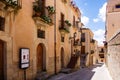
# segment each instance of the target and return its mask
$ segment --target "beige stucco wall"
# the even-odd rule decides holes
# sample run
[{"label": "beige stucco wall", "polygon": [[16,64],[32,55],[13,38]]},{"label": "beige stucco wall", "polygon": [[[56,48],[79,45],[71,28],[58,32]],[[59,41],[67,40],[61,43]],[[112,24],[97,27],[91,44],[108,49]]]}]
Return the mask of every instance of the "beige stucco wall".
[{"label": "beige stucco wall", "polygon": [[[97,45],[97,43],[91,43],[91,39],[92,41],[94,34],[93,36],[93,32],[89,29],[87,28],[83,28],[82,31],[82,33],[85,33],[85,42],[82,42],[82,45],[85,46],[85,53],[87,54],[88,52],[88,54],[86,58],[86,66],[94,65],[92,64],[95,63],[96,59],[94,58],[96,58],[95,54],[95,50]],[[91,54],[91,50],[94,50],[94,54]]]},{"label": "beige stucco wall", "polygon": [[119,69],[120,63],[119,65],[120,59],[119,61],[120,55],[119,56],[120,49],[120,45],[119,47],[120,41],[120,33],[119,35],[120,31],[120,17],[119,19],[120,15],[120,8],[118,8],[114,7],[120,3],[120,0],[110,0],[108,1],[107,10],[107,14],[106,25],[107,35],[106,33],[107,48],[107,56],[106,54],[107,60],[107,65],[113,79],[114,80],[119,80],[120,78],[119,73],[120,75],[120,67]]},{"label": "beige stucco wall", "polygon": [[[32,8],[34,0],[22,0],[22,8],[19,10],[18,10],[17,14],[14,14],[14,12],[11,12],[7,13],[3,11],[0,11],[0,16],[1,16],[5,17],[6,21],[5,26],[5,32],[1,31],[0,32],[0,39],[6,42],[7,46],[7,50],[6,54],[7,58],[7,80],[23,80],[24,78],[24,70],[20,69],[19,66],[19,49],[22,48],[29,48],[30,50],[30,66],[26,71],[27,80],[31,80],[34,79],[37,73],[37,51],[37,47],[41,42],[44,46],[46,51],[45,50],[46,58],[46,65],[47,73],[51,75],[52,74],[54,74],[54,68],[55,70],[54,63],[54,25],[51,26],[46,24],[42,24],[40,21],[41,24],[36,24],[33,18],[32,17],[33,12],[33,8]],[[69,37],[73,37],[73,33],[76,32],[77,32],[77,36],[79,39],[80,32],[79,34],[78,29],[71,26],[69,30],[70,30],[70,33],[65,33],[65,43],[61,42],[61,34],[59,30],[60,14],[61,12],[64,13],[66,19],[70,20],[71,24],[73,21],[73,15],[75,15],[77,21],[78,16],[79,17],[81,16],[76,12],[72,6],[70,6],[70,3],[64,3],[60,1],[62,0],[58,0],[56,4],[56,43],[57,63],[57,71],[58,73],[61,69],[61,49],[63,46],[64,50],[64,62],[66,67],[69,61],[70,61],[71,55],[71,41],[69,38]],[[43,27],[41,28],[45,30],[45,39],[37,38],[37,29]],[[54,0],[46,0],[46,6],[50,5],[54,6]],[[76,67],[79,67],[80,65],[79,58],[77,63],[78,63]],[[80,47],[81,46],[77,47],[80,51]],[[73,48],[76,49],[76,47]]]},{"label": "beige stucco wall", "polygon": [[120,25],[119,27],[120,23],[119,24],[120,19],[119,16],[120,18],[120,9],[119,8],[115,8],[115,6],[119,4],[120,2],[119,0],[109,0],[108,2],[107,9],[106,18],[107,16],[106,21],[106,34],[107,32],[106,39],[107,41],[111,40],[115,35],[116,34],[120,31]]}]

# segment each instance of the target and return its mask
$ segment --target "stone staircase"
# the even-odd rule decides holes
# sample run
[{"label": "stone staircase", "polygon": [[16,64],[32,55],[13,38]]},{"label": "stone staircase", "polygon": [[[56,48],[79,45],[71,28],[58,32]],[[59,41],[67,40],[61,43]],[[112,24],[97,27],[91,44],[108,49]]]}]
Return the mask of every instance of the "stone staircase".
[{"label": "stone staircase", "polygon": [[38,72],[36,77],[35,80],[47,80],[49,76],[47,73],[48,72]]},{"label": "stone staircase", "polygon": [[68,62],[67,68],[74,68],[76,64],[79,57],[78,55],[74,55],[72,56],[71,57],[69,64]]}]

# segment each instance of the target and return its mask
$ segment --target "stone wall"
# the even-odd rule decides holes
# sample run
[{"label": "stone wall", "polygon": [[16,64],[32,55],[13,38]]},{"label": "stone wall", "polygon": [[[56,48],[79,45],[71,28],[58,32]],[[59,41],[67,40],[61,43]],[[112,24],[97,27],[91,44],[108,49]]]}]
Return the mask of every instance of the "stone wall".
[{"label": "stone wall", "polygon": [[114,80],[120,80],[120,32],[112,38],[108,43],[108,56],[107,54],[108,58],[108,67],[113,79]]}]

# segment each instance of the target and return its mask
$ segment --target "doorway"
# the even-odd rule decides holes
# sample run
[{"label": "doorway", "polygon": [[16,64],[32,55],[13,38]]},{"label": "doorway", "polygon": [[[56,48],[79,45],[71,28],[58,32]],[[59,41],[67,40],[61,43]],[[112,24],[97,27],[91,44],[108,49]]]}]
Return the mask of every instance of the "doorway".
[{"label": "doorway", "polygon": [[82,46],[81,49],[80,60],[80,64],[81,68],[84,68],[86,63],[86,55],[85,50],[85,46]]},{"label": "doorway", "polygon": [[37,72],[47,71],[46,70],[46,52],[44,44],[40,43],[37,47],[37,57],[36,55],[37,59]]},{"label": "doorway", "polygon": [[5,44],[1,39],[0,42],[0,80],[4,80],[4,69],[5,65],[4,67],[5,62],[4,64],[5,60],[4,62],[5,50]]},{"label": "doorway", "polygon": [[61,68],[64,68],[65,67],[64,62],[64,50],[62,46],[61,51]]}]

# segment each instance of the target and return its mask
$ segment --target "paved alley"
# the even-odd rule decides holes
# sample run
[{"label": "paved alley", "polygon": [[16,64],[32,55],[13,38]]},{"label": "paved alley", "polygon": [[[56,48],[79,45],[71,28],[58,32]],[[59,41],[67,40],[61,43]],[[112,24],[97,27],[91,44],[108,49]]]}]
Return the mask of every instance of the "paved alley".
[{"label": "paved alley", "polygon": [[92,66],[88,68],[84,68],[77,71],[69,74],[59,73],[58,75],[54,76],[47,80],[112,80],[106,67],[105,64],[98,64],[93,66]]}]

